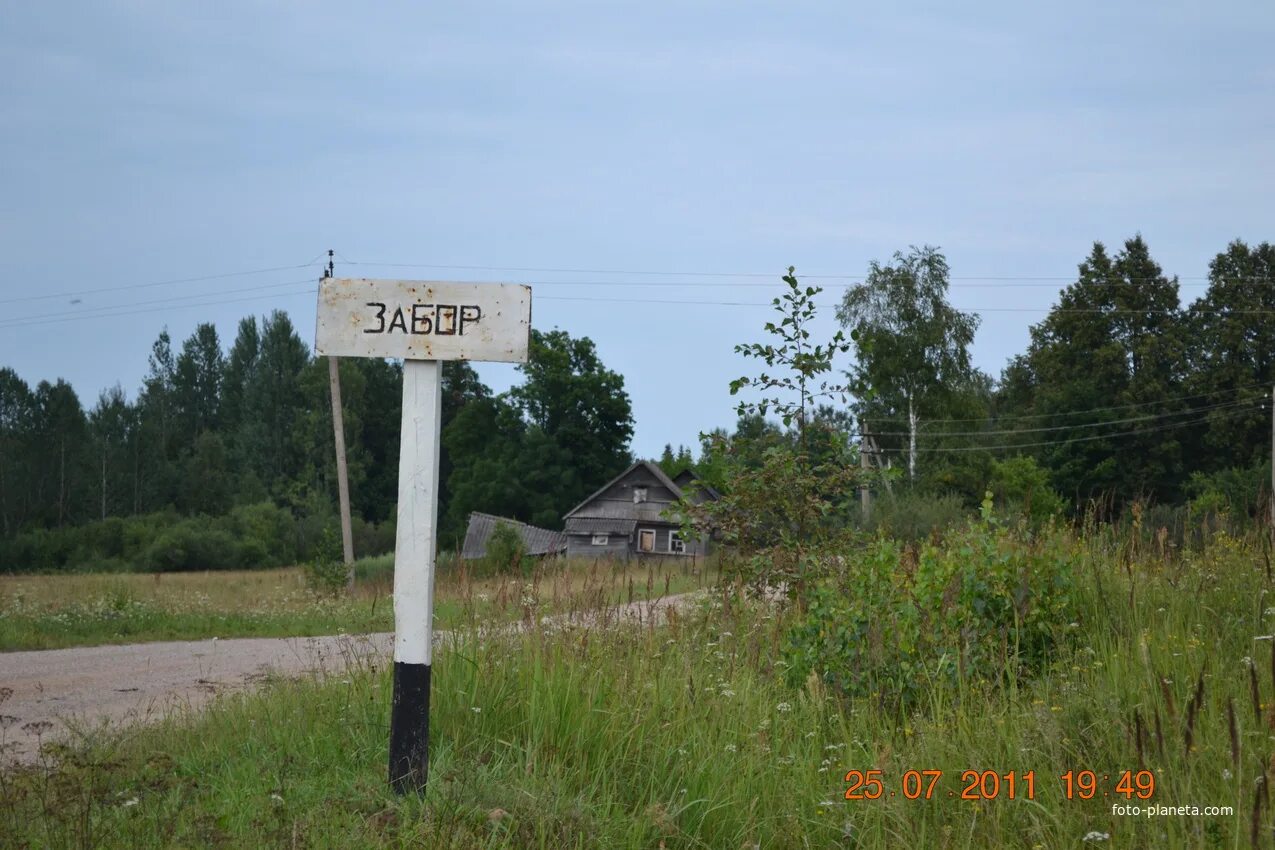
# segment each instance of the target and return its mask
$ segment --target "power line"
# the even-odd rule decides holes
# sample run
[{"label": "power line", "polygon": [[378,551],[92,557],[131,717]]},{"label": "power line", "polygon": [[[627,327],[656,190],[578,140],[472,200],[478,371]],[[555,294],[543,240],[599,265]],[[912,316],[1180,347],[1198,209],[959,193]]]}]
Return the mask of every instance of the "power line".
[{"label": "power line", "polygon": [[[1111,434],[1094,435],[1060,440],[990,446],[956,447],[938,447],[918,449],[918,454],[982,452],[1064,445],[1072,443],[1111,439],[1154,433],[1194,425],[1206,424],[1211,417],[1206,417],[1154,427]],[[877,448],[882,452],[906,453],[910,450],[906,448]],[[1223,416],[1231,416],[1248,411],[1244,409],[1231,411]],[[1252,409],[1264,409],[1265,403],[1252,405]]]},{"label": "power line", "polygon": [[203,298],[245,292],[257,292],[268,289],[277,289],[311,282],[306,280],[294,280],[286,282],[210,292],[168,297],[124,304],[95,307],[79,311],[39,314],[0,321],[0,327],[15,327],[30,324],[41,324],[42,322],[30,320],[73,318],[90,318],[98,316],[114,315],[103,312],[164,303],[187,302],[193,298]]},{"label": "power line", "polygon": [[[925,419],[922,424],[947,424],[977,422],[991,422],[1014,421],[1081,415],[1165,404],[1178,401],[1213,397],[1229,393],[1237,393],[1249,389],[1269,387],[1269,382],[1256,382],[1227,389],[1160,399],[1154,401],[1131,403],[1069,411],[1061,411],[1052,413],[1026,414],[1010,416],[936,419]],[[877,417],[873,416],[860,420],[867,422],[907,422],[905,417]]]},{"label": "power line", "polygon": [[[541,295],[536,300],[595,303],[625,303],[676,306],[774,307],[773,302],[602,297]],[[1051,307],[985,307],[976,309],[954,308],[963,312],[979,314],[992,312],[1085,314],[1186,315],[1186,310],[1086,309]],[[129,313],[85,312],[68,315],[60,314],[40,314],[36,316],[20,317],[0,324],[0,327],[18,327],[46,323],[38,320],[63,321],[75,319],[129,315]],[[1191,314],[1275,316],[1275,310],[1190,310]],[[222,294],[218,292],[177,297],[95,308],[99,311],[126,308],[163,301],[181,301],[193,297],[205,297]],[[184,279],[189,282],[260,273],[266,270]],[[285,286],[306,281],[295,281],[230,291],[255,291],[259,289]],[[163,285],[174,281],[113,288],[117,290]],[[835,309],[835,304],[819,304],[821,309]],[[51,296],[34,296],[27,301]],[[303,268],[302,266],[280,268]]]},{"label": "power line", "polygon": [[[490,266],[486,265],[357,261],[342,257],[343,261],[350,265],[375,267],[478,271],[584,274],[611,274],[643,276],[710,277],[743,278],[777,278],[783,276],[774,272],[742,272],[612,269],[514,266]],[[1076,275],[1058,276],[948,276],[951,281],[1015,281],[1076,282]],[[799,274],[797,279],[861,281],[865,277],[862,273],[844,274],[823,273],[815,274]],[[1271,281],[1275,278],[1268,274],[1227,278],[1233,280]],[[1134,277],[1118,283],[1156,281],[1170,281],[1174,278],[1150,277]],[[1210,280],[1209,276],[1178,276],[1176,280]]]},{"label": "power line", "polygon": [[[774,288],[778,285],[772,281],[689,281],[685,280],[675,281],[559,280],[524,280],[516,281],[527,285],[548,286],[640,287],[699,288],[738,288],[743,287]],[[1058,288],[1056,284],[1031,282],[1018,283],[994,282],[981,283],[963,282],[949,285],[953,288],[1005,288],[1014,289],[1040,287],[1054,289]],[[862,279],[846,283],[821,283],[819,287],[826,290],[837,289],[847,289],[862,284]],[[1090,283],[1085,285],[1102,287],[1135,286],[1140,282],[1131,280]],[[1192,286],[1209,286],[1209,281],[1186,284]]]},{"label": "power line", "polygon": [[[1124,308],[1063,308],[1051,306],[1047,307],[990,307],[970,308],[954,306],[952,309],[965,313],[979,314],[992,312],[1117,315],[1127,314],[1140,315],[1186,315],[1187,310],[1138,309]],[[566,301],[608,303],[622,303],[700,306],[773,307],[772,302],[670,299],[626,298],[578,296],[537,296],[538,301]],[[1190,313],[1194,315],[1275,315],[1275,310],[1201,310],[1191,309]],[[840,305],[824,303],[814,305],[821,309],[835,309]]]},{"label": "power line", "polygon": [[62,292],[51,294],[24,296],[14,298],[0,299],[0,304],[54,299],[102,293],[208,281],[299,269],[313,266],[318,259],[299,265],[281,266],[185,278],[164,280],[151,282]]},{"label": "power line", "polygon": [[[315,291],[313,281],[297,281],[293,284],[302,283],[310,284],[305,288],[292,291],[255,296],[250,296],[195,303],[186,303],[134,310],[130,309],[112,313],[75,314],[29,322],[20,322],[0,326],[5,328],[41,325],[100,318],[109,318],[197,307],[204,307],[268,299],[276,299],[282,296],[308,294],[313,295]],[[216,293],[209,293],[208,295],[195,297],[210,297]]]},{"label": "power line", "polygon": [[[1066,425],[1035,428],[977,431],[939,432],[918,432],[915,436],[919,439],[936,439],[950,437],[977,437],[1065,431],[1100,427],[1137,422],[1147,422],[1217,410],[1240,407],[1250,404],[1253,398],[1241,400],[1226,402],[1191,409],[1119,419]],[[870,437],[910,437],[910,432],[897,432],[871,432]],[[1264,400],[1265,396],[1255,397]]]}]

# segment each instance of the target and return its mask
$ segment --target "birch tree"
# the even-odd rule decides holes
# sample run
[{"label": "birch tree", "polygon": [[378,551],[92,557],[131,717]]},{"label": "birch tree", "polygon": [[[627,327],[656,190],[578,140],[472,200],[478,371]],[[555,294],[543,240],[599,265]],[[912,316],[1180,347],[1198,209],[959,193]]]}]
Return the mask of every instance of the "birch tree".
[{"label": "birch tree", "polygon": [[953,393],[970,385],[973,373],[968,352],[978,325],[978,317],[955,310],[948,302],[949,267],[943,254],[935,246],[912,247],[906,255],[897,251],[889,265],[873,261],[864,282],[848,289],[837,311],[837,319],[851,332],[857,362],[848,373],[860,402],[858,411],[861,421],[869,410],[884,417],[905,417],[908,437],[907,447],[909,480],[916,480],[917,430],[923,416],[944,405]]}]

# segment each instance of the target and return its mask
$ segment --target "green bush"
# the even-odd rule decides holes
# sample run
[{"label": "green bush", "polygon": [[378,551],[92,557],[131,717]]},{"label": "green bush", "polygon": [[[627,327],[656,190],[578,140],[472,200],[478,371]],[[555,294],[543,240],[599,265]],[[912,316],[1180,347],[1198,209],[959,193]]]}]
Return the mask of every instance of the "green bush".
[{"label": "green bush", "polygon": [[487,542],[484,568],[492,572],[504,573],[521,571],[525,573],[529,573],[532,562],[527,556],[526,548],[521,536],[514,526],[503,523],[498,523]]},{"label": "green bush", "polygon": [[1244,517],[1256,516],[1265,505],[1264,496],[1268,496],[1270,477],[1270,463],[1266,462],[1247,468],[1230,468],[1207,474],[1197,472],[1192,474],[1184,488],[1194,514],[1199,515],[1207,512]]},{"label": "green bush", "polygon": [[139,561],[144,569],[156,571],[174,571],[232,569],[242,565],[240,544],[229,532],[212,526],[209,519],[190,519],[182,522],[164,532],[149,545]]},{"label": "green bush", "polygon": [[1040,466],[1034,458],[1027,456],[1016,456],[992,462],[988,489],[992,492],[998,508],[1008,515],[1024,516],[1036,523],[1046,522],[1052,517],[1060,516],[1067,509],[1067,502],[1050,486],[1048,470]]},{"label": "green bush", "polygon": [[868,522],[860,524],[867,530],[906,541],[918,541],[966,523],[974,513],[961,497],[953,494],[933,495],[902,490],[897,495],[874,498]]},{"label": "green bush", "polygon": [[346,587],[347,579],[347,569],[343,561],[342,543],[339,534],[329,525],[321,531],[314,553],[304,566],[307,585],[317,592],[336,595]]},{"label": "green bush", "polygon": [[355,553],[359,558],[381,555],[394,552],[396,527],[394,520],[377,523],[368,522],[359,517],[354,517],[352,523],[352,533]]},{"label": "green bush", "polygon": [[394,553],[389,553],[360,558],[354,563],[356,580],[362,583],[385,582],[392,582],[394,570]]},{"label": "green bush", "polygon": [[235,507],[226,519],[229,528],[247,547],[251,547],[251,561],[245,554],[244,567],[272,567],[294,564],[298,559],[296,521],[288,511],[270,502],[260,502],[254,504]]},{"label": "green bush", "polygon": [[845,695],[874,695],[894,707],[912,703],[933,681],[974,681],[1026,674],[1041,664],[1059,634],[1074,619],[1072,581],[1074,550],[1060,534],[1046,534],[1032,540],[987,522],[971,524],[937,545],[910,546],[882,537],[852,559],[841,575],[820,582],[808,595],[805,610],[789,633],[784,652],[790,678],[798,684],[814,673]]}]

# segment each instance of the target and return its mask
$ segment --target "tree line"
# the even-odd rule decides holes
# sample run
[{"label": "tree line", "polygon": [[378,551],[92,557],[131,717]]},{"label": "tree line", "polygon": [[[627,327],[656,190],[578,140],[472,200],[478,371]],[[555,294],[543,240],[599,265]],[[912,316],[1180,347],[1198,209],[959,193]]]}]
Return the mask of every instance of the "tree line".
[{"label": "tree line", "polygon": [[[958,496],[966,506],[978,506],[988,488],[1028,499],[1034,487],[1040,504],[1112,517],[1132,503],[1171,505],[1199,499],[1236,513],[1255,514],[1269,494],[1271,438],[1270,398],[1275,367],[1275,246],[1234,241],[1210,262],[1206,292],[1184,304],[1178,279],[1165,274],[1141,236],[1134,236],[1114,254],[1097,242],[1045,318],[1030,328],[1030,343],[996,378],[974,367],[969,353],[980,318],[949,304],[951,270],[941,250],[927,246],[897,252],[889,262],[872,262],[863,282],[848,288],[837,307],[837,320],[849,335],[852,363],[844,375],[849,404],[842,406],[819,405],[806,415],[849,445],[869,448],[873,461],[890,467],[903,493]],[[704,436],[695,466],[716,487],[725,487],[731,463],[760,467],[767,448],[796,449],[797,428],[786,429],[749,409],[730,433],[722,429]],[[660,460],[670,472],[688,467],[689,450],[669,445]],[[842,461],[859,463],[854,447]]]},{"label": "tree line", "polygon": [[[0,570],[89,565],[105,557],[125,567],[258,566],[263,550],[275,553],[265,563],[284,563],[310,555],[334,517],[335,469],[327,366],[312,355],[285,312],[277,311],[264,319],[244,318],[230,347],[224,350],[214,324],[201,324],[177,349],[165,328],[154,342],[141,388],[131,400],[119,385],[106,389],[88,409],[65,380],[29,385],[11,369],[0,369]],[[465,361],[444,364],[440,512],[444,546],[458,545],[470,510],[492,510],[550,527],[609,474],[628,463],[633,420],[623,378],[603,365],[591,340],[558,331],[533,331],[530,362],[521,367],[524,381],[508,393],[494,395]],[[401,407],[401,363],[359,358],[340,361],[349,478],[360,555],[392,548]],[[231,544],[236,537],[258,541],[246,550]]]},{"label": "tree line", "polygon": [[[903,492],[954,494],[973,506],[989,486],[1042,487],[1077,512],[1098,501],[1110,514],[1134,500],[1173,504],[1222,490],[1231,506],[1254,512],[1269,471],[1269,392],[1275,377],[1275,246],[1234,241],[1211,261],[1206,292],[1183,304],[1178,279],[1165,274],[1139,235],[1113,253],[1097,242],[1046,317],[1031,328],[1029,345],[996,378],[973,367],[969,352],[979,318],[949,305],[950,267],[937,247],[915,247],[870,265],[864,281],[846,290],[836,312],[851,356],[844,403],[824,402],[801,414],[840,438],[819,443],[820,461],[857,464],[860,441],[893,469]],[[335,476],[327,372],[283,312],[243,319],[228,349],[212,324],[202,324],[177,348],[165,329],[152,345],[146,376],[133,399],[115,385],[87,409],[69,383],[42,381],[32,388],[11,369],[0,369],[0,570],[65,567],[112,557],[125,566],[256,565],[305,557],[334,516]],[[566,511],[631,461],[632,411],[622,376],[605,367],[591,339],[536,330],[519,386],[495,395],[464,361],[444,364],[440,515],[443,546],[458,546],[469,511],[482,510],[556,529]],[[340,361],[350,482],[361,554],[392,547],[401,395],[401,364],[361,357]],[[659,460],[671,474],[692,468],[708,483],[724,487],[732,463],[761,467],[766,450],[795,446],[801,423],[779,424],[750,408],[732,430],[705,433],[697,454],[669,446]],[[796,327],[775,327],[790,337],[799,363],[812,357]],[[219,545],[210,544],[204,529],[214,527]]]}]

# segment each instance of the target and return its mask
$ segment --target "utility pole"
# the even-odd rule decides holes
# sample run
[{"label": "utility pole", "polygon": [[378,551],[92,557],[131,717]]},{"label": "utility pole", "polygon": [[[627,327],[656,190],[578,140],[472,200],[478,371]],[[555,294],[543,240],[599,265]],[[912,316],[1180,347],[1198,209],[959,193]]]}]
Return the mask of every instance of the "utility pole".
[{"label": "utility pole", "polygon": [[1271,460],[1272,464],[1271,479],[1271,490],[1268,496],[1271,540],[1273,549],[1275,549],[1275,385],[1272,386],[1272,407],[1271,411],[1272,431],[1272,441]]},{"label": "utility pole", "polygon": [[[343,549],[343,558],[347,573],[347,590],[353,592],[355,582],[354,561],[347,465],[339,375],[339,362],[336,356],[328,356],[328,361],[333,423],[334,430]],[[332,278],[334,273],[333,250],[329,249],[328,253],[329,259],[323,278]]]},{"label": "utility pole", "polygon": [[860,440],[859,452],[860,456],[859,461],[860,468],[863,478],[860,488],[862,518],[865,523],[869,520],[871,507],[871,496],[868,484],[868,477],[870,466],[870,461],[868,455],[868,440],[865,433]]}]

